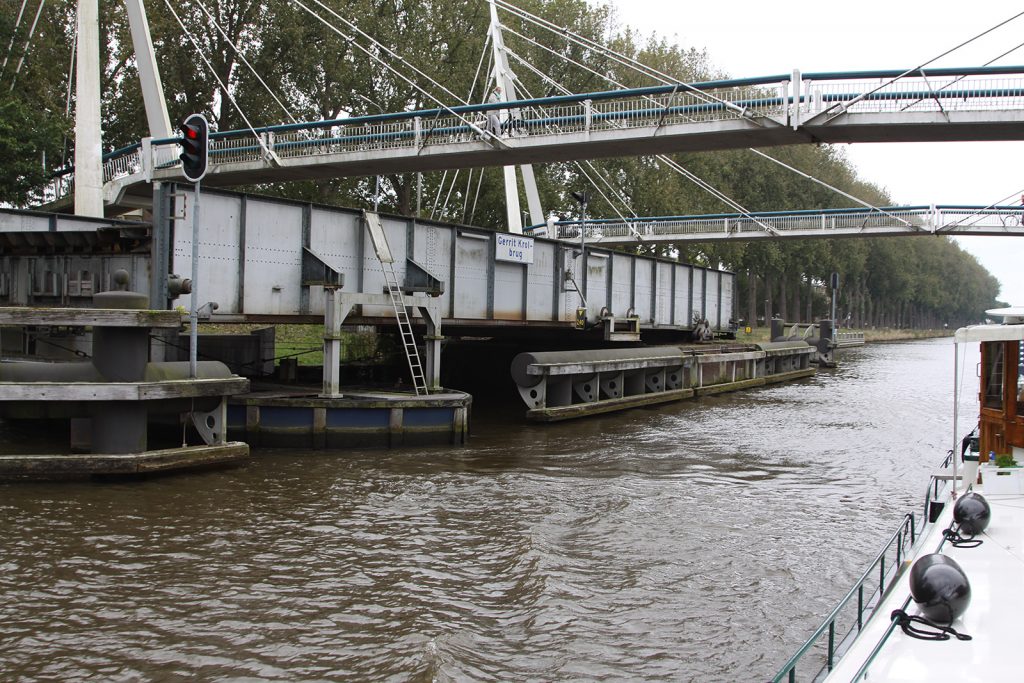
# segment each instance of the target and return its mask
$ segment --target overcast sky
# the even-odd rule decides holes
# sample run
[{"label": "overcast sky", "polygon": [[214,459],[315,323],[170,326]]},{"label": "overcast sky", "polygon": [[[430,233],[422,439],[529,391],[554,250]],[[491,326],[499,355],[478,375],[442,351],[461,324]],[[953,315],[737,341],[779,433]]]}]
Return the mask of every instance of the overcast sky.
[{"label": "overcast sky", "polygon": [[[737,78],[788,73],[797,68],[804,72],[873,69],[908,69],[921,65],[1024,10],[1024,3],[1001,0],[962,2],[903,0],[866,0],[838,3],[773,3],[736,0],[729,2],[672,2],[665,0],[606,0],[617,9],[620,22],[648,34],[655,32],[683,46],[706,49],[713,67]],[[1024,188],[1024,142],[958,143],[907,143],[842,145],[861,177],[886,188],[897,204],[991,204],[1009,195],[1018,196]],[[958,239],[964,248],[977,256],[979,262],[1001,281],[1001,298],[1013,305],[1024,305],[1024,238],[970,237]],[[1024,43],[1024,16],[931,64],[936,67],[980,66]],[[1024,49],[1018,49],[994,63],[998,65],[1024,65]]]}]

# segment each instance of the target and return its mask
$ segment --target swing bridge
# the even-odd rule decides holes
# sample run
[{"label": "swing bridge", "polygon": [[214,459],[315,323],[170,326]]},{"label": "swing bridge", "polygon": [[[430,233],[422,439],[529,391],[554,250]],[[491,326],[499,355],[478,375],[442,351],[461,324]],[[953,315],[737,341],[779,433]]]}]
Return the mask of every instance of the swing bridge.
[{"label": "swing bridge", "polygon": [[[123,267],[148,288],[154,305],[183,304],[213,320],[325,320],[325,356],[333,367],[341,322],[398,320],[417,393],[438,387],[441,325],[473,334],[604,326],[605,341],[639,340],[641,324],[646,333],[730,332],[735,277],[732,273],[612,250],[615,245],[709,240],[931,234],[1022,235],[1022,207],[945,205],[751,213],[701,181],[697,183],[738,211],[725,214],[545,222],[531,164],[651,154],[694,179],[664,154],[819,143],[1024,140],[1024,66],[793,73],[692,83],[658,77],[658,85],[531,98],[512,73],[496,9],[512,7],[504,0],[490,0],[491,81],[502,94],[495,102],[439,105],[432,108],[212,132],[208,172],[203,181],[203,221],[196,220],[199,192],[181,183],[180,138],[172,133],[142,0],[126,0],[150,135],[136,144],[101,155],[98,64],[92,76],[82,70],[85,44],[99,43],[94,27],[80,8],[75,163],[57,173],[45,194],[50,209],[74,209],[100,223],[1,212],[0,299],[10,304],[61,303],[107,287],[114,267]],[[464,226],[234,194],[225,189],[235,185],[503,166],[508,230],[518,242],[513,253],[504,253],[502,234]],[[152,223],[143,226],[102,219],[139,208],[152,210]],[[169,294],[175,275],[192,270],[198,291]],[[520,170],[532,227],[523,227],[516,165]],[[428,329],[422,363],[410,330],[414,324]],[[337,394],[337,378],[325,377],[325,394]]]}]

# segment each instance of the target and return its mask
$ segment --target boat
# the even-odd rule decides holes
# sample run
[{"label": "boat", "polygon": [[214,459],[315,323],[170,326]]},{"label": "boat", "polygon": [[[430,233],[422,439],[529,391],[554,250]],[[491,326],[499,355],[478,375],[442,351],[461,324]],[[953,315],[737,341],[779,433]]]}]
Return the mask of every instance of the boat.
[{"label": "boat", "polygon": [[[907,514],[857,583],[773,678],[774,683],[802,681],[851,682],[984,681],[1024,681],[1024,673],[1017,663],[1017,628],[1024,613],[1024,467],[1011,465],[1010,458],[1024,466],[1024,306],[987,310],[988,319],[1004,321],[960,328],[955,334],[952,446],[929,481],[922,511]],[[963,352],[968,344],[981,344],[980,384],[977,426],[961,437],[959,407]]]}]

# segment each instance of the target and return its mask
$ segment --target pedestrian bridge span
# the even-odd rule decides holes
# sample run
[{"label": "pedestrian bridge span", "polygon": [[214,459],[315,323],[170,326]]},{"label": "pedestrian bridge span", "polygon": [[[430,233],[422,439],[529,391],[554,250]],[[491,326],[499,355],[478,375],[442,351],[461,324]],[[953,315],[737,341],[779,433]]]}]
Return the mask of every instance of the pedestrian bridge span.
[{"label": "pedestrian bridge span", "polygon": [[885,236],[923,234],[1013,236],[1024,236],[1024,206],[931,205],[870,208],[859,208],[712,214],[681,216],[638,217],[630,219],[597,219],[584,221],[561,221],[527,228],[528,233],[578,243],[582,239],[588,244],[614,245],[618,244],[698,242],[721,240],[753,240],[767,238],[811,238]]},{"label": "pedestrian bridge span", "polygon": [[[908,71],[792,74],[578,94],[494,104],[467,105],[213,133],[210,172],[204,183],[219,186],[320,178],[562,161],[579,159],[812,143],[878,142],[1024,139],[1024,66]],[[150,140],[107,154],[103,160],[106,202],[118,203],[126,193],[149,196],[149,180],[181,180],[178,138]],[[68,196],[74,180],[73,168],[57,175],[50,193],[55,200]]]}]

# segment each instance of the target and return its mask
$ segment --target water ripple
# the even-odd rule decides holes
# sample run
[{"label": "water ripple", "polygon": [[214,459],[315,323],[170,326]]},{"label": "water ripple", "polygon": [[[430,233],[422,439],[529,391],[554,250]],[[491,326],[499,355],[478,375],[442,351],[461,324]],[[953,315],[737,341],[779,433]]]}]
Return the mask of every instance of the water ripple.
[{"label": "water ripple", "polygon": [[745,680],[766,678],[809,633],[906,511],[917,504],[927,473],[946,449],[949,374],[945,344],[927,342],[869,347],[847,357],[839,370],[801,383],[558,425],[487,425],[467,448],[337,455],[272,452],[245,469],[128,484],[0,486],[5,533],[0,572],[0,668],[10,680],[132,680],[192,678],[239,681]]}]

